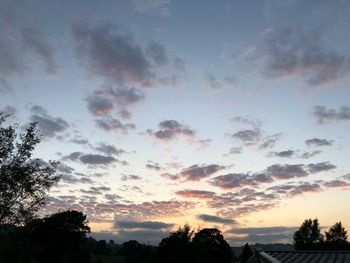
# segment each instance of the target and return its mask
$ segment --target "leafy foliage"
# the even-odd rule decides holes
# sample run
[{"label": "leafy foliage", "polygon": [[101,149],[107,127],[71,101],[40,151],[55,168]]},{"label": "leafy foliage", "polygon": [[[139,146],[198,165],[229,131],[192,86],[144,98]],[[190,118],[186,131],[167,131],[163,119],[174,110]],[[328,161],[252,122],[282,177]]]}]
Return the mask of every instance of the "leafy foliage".
[{"label": "leafy foliage", "polygon": [[294,247],[299,250],[310,250],[315,249],[319,243],[323,242],[324,237],[322,236],[320,228],[319,223],[317,218],[313,219],[307,219],[303,222],[301,226],[294,234],[293,239]]},{"label": "leafy foliage", "polygon": [[294,247],[298,250],[316,250],[339,251],[350,251],[350,244],[347,240],[347,232],[340,222],[335,223],[329,230],[325,232],[326,240],[320,232],[320,227],[317,219],[312,220],[307,218],[303,223],[299,229],[294,233]]},{"label": "leafy foliage", "polygon": [[206,228],[197,232],[194,237],[192,241],[192,245],[196,256],[196,262],[209,263],[231,263],[231,249],[228,243],[225,241],[221,231],[215,228]]},{"label": "leafy foliage", "polygon": [[171,233],[169,237],[162,239],[158,247],[158,253],[159,261],[162,262],[176,263],[177,262],[190,262],[190,258],[191,250],[190,243],[194,232],[189,225],[184,225],[183,229],[181,227],[176,231]]},{"label": "leafy foliage", "polygon": [[325,232],[326,238],[326,242],[330,242],[341,243],[347,242],[347,232],[344,227],[343,227],[341,222],[337,222],[330,228],[328,232]]},{"label": "leafy foliage", "polygon": [[22,224],[32,219],[37,211],[45,202],[49,190],[60,178],[55,174],[57,162],[52,161],[46,162],[37,158],[32,158],[32,154],[35,147],[40,141],[36,123],[30,123],[24,133],[18,133],[18,126],[14,125],[4,126],[7,117],[0,112],[0,224]]},{"label": "leafy foliage", "polygon": [[221,232],[215,228],[207,228],[200,230],[195,234],[187,224],[183,228],[179,228],[176,232],[172,232],[169,237],[163,239],[160,243],[158,249],[158,257],[159,262],[175,263],[176,262],[190,262],[213,263],[227,263],[231,262],[231,248],[225,240]]},{"label": "leafy foliage", "polygon": [[89,262],[89,254],[82,250],[82,246],[86,239],[86,234],[90,232],[90,228],[88,227],[85,215],[77,211],[70,210],[61,212],[39,219],[35,219],[29,222],[25,226],[3,225],[0,228],[0,262],[34,262],[43,263],[50,262],[54,263],[69,262]]}]

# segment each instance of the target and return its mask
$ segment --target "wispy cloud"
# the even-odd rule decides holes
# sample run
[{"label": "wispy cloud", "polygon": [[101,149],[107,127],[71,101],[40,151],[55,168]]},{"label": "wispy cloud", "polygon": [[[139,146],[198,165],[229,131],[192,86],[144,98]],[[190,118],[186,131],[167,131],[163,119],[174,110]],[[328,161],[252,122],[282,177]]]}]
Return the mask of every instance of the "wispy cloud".
[{"label": "wispy cloud", "polygon": [[339,110],[328,108],[325,106],[321,106],[317,105],[319,106],[315,106],[313,112],[313,116],[315,117],[319,124],[323,124],[335,121],[349,121],[350,119],[350,107],[346,106],[343,106],[339,108]]},{"label": "wispy cloud", "polygon": [[197,218],[205,222],[221,224],[235,225],[238,224],[236,220],[232,219],[224,218],[217,216],[205,214],[199,214],[201,215],[197,215]]},{"label": "wispy cloud", "polygon": [[147,132],[149,134],[160,140],[170,140],[180,137],[178,136],[183,136],[193,138],[195,135],[195,130],[194,130],[190,127],[175,120],[165,120],[161,122],[160,122],[158,126],[159,126],[159,130],[155,131],[148,129]]},{"label": "wispy cloud", "polygon": [[57,134],[66,130],[69,126],[68,122],[65,120],[61,118],[57,117],[53,117],[49,115],[47,110],[37,105],[35,105],[30,108],[31,114],[30,120],[37,123],[41,134],[49,138],[56,136]]},{"label": "wispy cloud", "polygon": [[287,27],[277,30],[271,29],[263,33],[260,40],[255,45],[253,51],[249,54],[251,61],[258,63],[264,76],[270,78],[276,78],[286,76],[294,76],[306,78],[308,84],[314,86],[326,84],[340,79],[349,69],[349,58],[326,46],[322,40],[322,32],[315,30],[306,30],[300,27]]}]

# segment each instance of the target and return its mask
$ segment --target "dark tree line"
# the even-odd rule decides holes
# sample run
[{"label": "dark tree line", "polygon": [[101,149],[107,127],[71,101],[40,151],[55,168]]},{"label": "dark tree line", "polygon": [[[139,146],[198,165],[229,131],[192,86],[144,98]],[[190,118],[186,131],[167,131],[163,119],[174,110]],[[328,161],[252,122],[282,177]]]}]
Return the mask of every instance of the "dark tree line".
[{"label": "dark tree line", "polygon": [[56,263],[71,262],[89,262],[89,253],[83,250],[83,245],[86,241],[86,234],[90,232],[90,228],[88,227],[85,215],[77,211],[70,210],[61,212],[42,218],[37,218],[23,225],[18,226],[8,224],[4,225],[0,225],[0,262],[35,262],[39,263],[50,262]]},{"label": "dark tree line", "polygon": [[185,262],[222,263],[227,263],[231,262],[232,254],[229,244],[225,241],[221,231],[215,228],[207,228],[200,230],[197,232],[191,231],[190,226],[186,225],[182,228],[180,228],[176,231],[171,233],[169,237],[163,239],[158,246],[158,261],[172,263],[182,262],[187,263]]},{"label": "dark tree line", "polygon": [[294,234],[293,238],[293,242],[295,249],[300,250],[328,250],[332,251],[339,250],[350,250],[350,244],[347,239],[348,238],[347,233],[341,222],[336,222],[327,232],[326,230],[324,236],[321,232],[321,228],[319,224],[317,217],[316,219],[307,219],[303,222],[301,226]]}]

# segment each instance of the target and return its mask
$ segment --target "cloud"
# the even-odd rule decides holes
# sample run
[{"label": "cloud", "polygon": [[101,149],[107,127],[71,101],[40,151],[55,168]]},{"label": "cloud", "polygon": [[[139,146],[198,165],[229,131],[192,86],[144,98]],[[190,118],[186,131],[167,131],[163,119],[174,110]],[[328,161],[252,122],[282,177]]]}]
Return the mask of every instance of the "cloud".
[{"label": "cloud", "polygon": [[192,190],[188,189],[186,190],[182,190],[175,192],[175,194],[181,197],[188,198],[208,199],[212,198],[215,194],[215,192],[208,191],[202,190]]},{"label": "cloud", "polygon": [[234,77],[230,76],[225,77],[223,80],[218,80],[212,73],[206,72],[203,76],[205,82],[210,88],[215,90],[220,89],[227,87],[231,87],[238,83],[238,79]]},{"label": "cloud", "polygon": [[65,156],[64,155],[62,159],[64,160],[77,161],[81,155],[85,154],[81,152],[73,152],[70,154]]},{"label": "cloud", "polygon": [[311,138],[313,139],[309,139],[305,140],[306,145],[309,146],[315,146],[319,147],[326,146],[332,146],[332,145],[334,141],[332,140],[323,139],[317,138]]},{"label": "cloud", "polygon": [[279,139],[280,139],[281,135],[280,133],[277,134],[269,135],[263,138],[263,141],[261,143],[258,147],[260,149],[264,149],[273,148]]},{"label": "cloud", "polygon": [[289,179],[299,177],[304,177],[308,175],[308,174],[304,169],[304,165],[300,164],[295,164],[291,165],[287,164],[284,165],[276,164],[268,167],[266,170],[267,175],[279,180],[284,179]]},{"label": "cloud", "polygon": [[227,238],[231,243],[236,244],[241,244],[245,242],[254,243],[261,243],[265,244],[270,243],[290,243],[294,233],[299,227],[292,227],[276,226],[274,227],[261,227],[239,228],[235,228],[225,233],[234,234],[236,236],[231,236]]},{"label": "cloud", "polygon": [[143,178],[137,175],[133,175],[131,174],[129,175],[123,175],[121,178],[122,181],[135,180],[140,180]]},{"label": "cloud", "polygon": [[82,145],[86,145],[89,144],[89,140],[84,138],[78,137],[78,136],[70,140],[71,142]]},{"label": "cloud", "polygon": [[226,156],[234,154],[238,154],[242,153],[242,147],[232,147],[229,152],[230,153],[223,155]]},{"label": "cloud", "polygon": [[[10,93],[12,92],[12,88],[11,86],[5,78],[0,76],[0,94]],[[1,47],[0,45],[0,49],[1,51]],[[1,57],[1,53],[0,55]]]},{"label": "cloud", "polygon": [[267,190],[272,191],[277,194],[283,194],[284,196],[288,196],[290,197],[302,194],[309,192],[319,192],[323,190],[321,185],[319,183],[313,182],[300,182],[298,183],[288,183],[280,185],[273,186],[267,189]]},{"label": "cloud", "polygon": [[127,119],[131,119],[131,113],[128,108],[141,101],[146,97],[143,91],[134,87],[130,88],[124,87],[114,87],[111,85],[106,85],[100,89],[95,91],[93,95],[89,96],[87,99],[87,105],[88,109],[92,115],[97,116],[103,116],[111,113],[111,111],[115,108],[119,109],[119,114],[122,118]]},{"label": "cloud", "polygon": [[340,107],[338,111],[336,109],[326,108],[325,106],[321,106],[317,105],[318,106],[314,106],[313,116],[317,119],[318,123],[321,124],[329,123],[335,121],[349,121],[350,119],[350,107],[346,106],[344,106]]},{"label": "cloud", "polygon": [[98,96],[90,96],[87,100],[88,104],[87,106],[90,113],[96,116],[100,116],[105,115],[109,113],[113,110],[113,104],[111,100]]},{"label": "cloud", "polygon": [[37,105],[35,105],[31,107],[30,112],[31,110],[31,115],[30,120],[33,122],[37,122],[41,134],[49,138],[56,136],[58,132],[59,133],[65,131],[69,126],[68,122],[61,118],[58,118],[50,116],[47,111],[43,108]]},{"label": "cloud", "polygon": [[168,60],[167,52],[165,47],[161,44],[153,41],[147,46],[146,51],[147,56],[154,62],[154,64],[162,66],[163,65],[167,64]]},{"label": "cloud", "polygon": [[28,7],[24,2],[4,1],[0,1],[0,32],[2,32],[0,42],[0,92],[7,93],[12,91],[12,87],[10,80],[12,76],[23,76],[33,68],[33,58],[38,59],[44,63],[46,71],[46,73],[51,74],[56,73],[57,67],[55,61],[55,53],[53,48],[42,33],[35,29],[29,20],[19,16],[21,10],[28,9]]},{"label": "cloud", "polygon": [[117,132],[122,131],[120,132],[126,133],[130,130],[135,129],[135,125],[131,123],[123,123],[117,119],[114,118],[109,116],[105,116],[95,120],[97,127],[98,127],[106,131],[113,131]]},{"label": "cloud", "polygon": [[99,142],[97,147],[95,147],[95,150],[103,153],[110,156],[111,155],[117,155],[117,156],[122,154],[125,153],[125,150],[121,149],[117,149],[114,145],[103,143],[105,142]]},{"label": "cloud", "polygon": [[173,200],[167,201],[157,201],[145,202],[138,204],[123,205],[123,206],[118,214],[125,217],[130,218],[136,221],[155,218],[164,218],[173,217],[177,216],[184,215],[189,211],[195,207],[195,203],[193,202]]},{"label": "cloud", "polygon": [[[63,174],[60,179],[60,182],[63,182],[69,184],[69,185],[74,184],[92,184],[96,183],[90,178],[86,177],[79,177],[75,175],[71,174]],[[66,187],[65,185],[64,187]]]},{"label": "cloud", "polygon": [[342,180],[331,180],[333,181],[324,182],[324,184],[323,185],[328,188],[348,188],[350,185],[350,183]]},{"label": "cloud", "polygon": [[275,152],[271,152],[271,155],[278,157],[289,158],[291,158],[295,156],[295,151],[293,150],[284,150],[286,151]]},{"label": "cloud", "polygon": [[74,171],[74,168],[71,167],[61,162],[57,167],[57,169],[58,171],[63,173],[70,174]]},{"label": "cloud", "polygon": [[134,5],[136,10],[141,13],[152,14],[156,14],[161,16],[165,16],[169,15],[169,10],[170,0],[134,0],[132,1]]},{"label": "cloud", "polygon": [[112,28],[111,24],[101,24],[97,27],[91,28],[84,22],[74,23],[72,28],[73,36],[78,45],[77,50],[78,57],[83,65],[90,74],[100,76],[119,84],[123,84],[129,82],[144,86],[149,86],[153,78],[153,74],[150,63],[144,53],[142,46],[133,39],[133,37],[120,31],[117,27]]},{"label": "cloud", "polygon": [[298,227],[290,227],[278,226],[274,226],[272,227],[256,227],[240,228],[236,228],[236,227],[230,230],[229,233],[240,234],[253,234],[257,235],[262,234],[269,234],[267,233],[275,234],[288,231],[286,232],[294,231],[298,229]]},{"label": "cloud", "polygon": [[206,148],[210,146],[212,142],[212,139],[200,139],[199,141],[198,139],[199,146],[198,150],[201,150]]},{"label": "cloud", "polygon": [[131,230],[136,229],[153,229],[155,230],[168,229],[172,228],[174,225],[175,224],[171,224],[157,221],[141,221],[143,222],[135,221],[130,221],[116,220],[116,221],[114,224],[114,228],[119,229],[127,229]]},{"label": "cloud", "polygon": [[291,190],[289,192],[290,195],[293,196],[301,194],[308,192],[317,192],[322,191],[321,185],[314,183],[305,182],[298,185],[297,185]]},{"label": "cloud", "polygon": [[216,173],[216,172],[225,168],[224,166],[216,165],[218,164],[204,165],[198,165],[196,164],[182,170],[179,175],[183,178],[188,181],[198,181],[204,178]]},{"label": "cloud", "polygon": [[227,224],[234,225],[238,224],[236,220],[232,219],[228,219],[216,216],[204,214],[201,214],[197,216],[197,218],[205,222],[215,223],[222,224]]},{"label": "cloud", "polygon": [[245,144],[249,145],[254,144],[260,141],[262,134],[261,136],[261,131],[258,129],[254,129],[250,130],[241,130],[231,135],[232,138],[235,138],[241,141]]},{"label": "cloud", "polygon": [[145,98],[145,94],[143,90],[133,87],[129,88],[125,87],[118,87],[116,88],[109,85],[110,86],[106,86],[102,89],[96,91],[95,94],[106,97],[115,103],[122,107],[124,107],[135,104],[139,102]]},{"label": "cloud", "polygon": [[118,160],[111,156],[107,156],[98,154],[87,154],[80,152],[74,152],[70,154],[65,156],[62,158],[63,160],[78,161],[82,162],[83,164],[94,165],[107,165],[111,164],[115,162],[122,162]]},{"label": "cloud", "polygon": [[87,154],[80,156],[79,159],[82,163],[86,164],[97,165],[107,165],[117,161],[114,157],[109,156],[105,156],[97,154]]},{"label": "cloud", "polygon": [[321,153],[323,151],[317,150],[310,152],[305,152],[300,155],[299,158],[307,159],[317,155]]},{"label": "cloud", "polygon": [[147,168],[153,170],[158,171],[162,170],[162,168],[159,163],[151,162],[153,161],[148,161],[148,163],[144,166]]},{"label": "cloud", "polygon": [[[263,150],[268,148],[272,148],[280,138],[281,134],[266,135],[266,137],[262,132],[262,130],[258,127],[259,123],[257,123],[253,124],[254,123],[250,121],[250,125],[254,125],[256,126],[251,129],[246,129],[240,130],[232,134],[228,134],[228,136],[241,142],[243,146],[257,146],[258,148]],[[239,118],[235,120],[235,121],[247,123],[250,120],[237,117]]]},{"label": "cloud", "polygon": [[54,50],[48,43],[42,35],[41,33],[31,28],[27,27],[23,27],[21,31],[22,35],[22,43],[24,50],[27,50],[39,56],[44,62],[46,66],[46,72],[50,74],[55,74],[57,71],[57,67],[55,63],[54,54]]},{"label": "cloud", "polygon": [[83,194],[96,195],[101,195],[104,193],[102,192],[107,192],[111,190],[111,188],[103,186],[99,187],[90,187],[90,189],[89,190],[81,189],[80,188],[80,192],[85,193]]},{"label": "cloud", "polygon": [[232,173],[215,177],[210,180],[209,179],[209,183],[215,186],[217,186],[223,189],[237,189],[244,186],[255,186],[259,185],[263,183],[270,183],[276,180],[283,180],[307,176],[308,172],[305,170],[305,166],[301,164],[297,164],[291,165],[287,164],[283,165],[275,164],[268,167],[263,171],[254,173]]},{"label": "cloud", "polygon": [[307,168],[309,172],[313,174],[314,173],[322,172],[324,171],[328,171],[336,168],[337,167],[329,162],[321,162],[323,163],[309,164],[308,163]]},{"label": "cloud", "polygon": [[226,208],[226,207],[219,210],[219,214],[226,217],[238,217],[250,214],[256,212],[273,208],[276,206],[276,203],[269,201],[271,202],[266,203],[248,204],[243,205],[239,207],[234,208],[230,207]]},{"label": "cloud", "polygon": [[219,187],[223,189],[233,189],[238,188],[245,185],[254,185],[257,183],[256,182],[250,179],[249,175],[245,174],[234,173],[230,173],[230,174],[221,175],[213,178],[210,182],[211,184]]},{"label": "cloud", "polygon": [[222,175],[212,178],[209,182],[213,185],[217,186],[223,189],[236,189],[245,186],[253,186],[257,185],[261,183],[269,183],[273,181],[272,177],[266,173],[263,172],[261,173],[250,174],[246,173],[232,173],[224,175]]},{"label": "cloud", "polygon": [[269,157],[273,157],[290,158],[296,158],[307,159],[315,156],[321,153],[323,151],[317,150],[310,152],[306,152],[306,151],[302,153],[301,154],[299,150],[284,150],[286,151],[274,152],[276,151],[269,152]]},{"label": "cloud", "polygon": [[188,126],[183,124],[182,124],[175,120],[166,120],[159,123],[159,130],[154,132],[151,129],[147,130],[147,133],[154,136],[156,138],[162,140],[171,140],[176,138],[179,136],[194,137],[195,133],[195,131]]},{"label": "cloud", "polygon": [[241,124],[250,126],[254,128],[259,128],[262,124],[260,120],[254,118],[238,116],[236,116],[230,119],[231,123],[232,122]]},{"label": "cloud", "polygon": [[349,69],[349,60],[346,56],[338,54],[337,52],[326,46],[322,43],[322,32],[313,31],[309,31],[299,28],[288,27],[278,30],[271,29],[264,32],[261,39],[255,45],[250,54],[252,57],[252,61],[258,61],[262,69],[262,73],[265,77],[272,78],[276,78],[286,76],[296,76],[306,78],[309,85],[316,86],[333,82],[341,78]]}]

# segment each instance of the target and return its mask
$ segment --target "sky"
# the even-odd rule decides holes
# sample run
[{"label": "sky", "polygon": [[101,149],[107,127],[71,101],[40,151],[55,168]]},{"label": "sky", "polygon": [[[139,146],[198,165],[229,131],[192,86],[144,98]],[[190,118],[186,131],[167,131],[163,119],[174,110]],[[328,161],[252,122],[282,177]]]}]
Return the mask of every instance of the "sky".
[{"label": "sky", "polygon": [[61,161],[57,171],[62,175],[61,181],[50,192],[48,203],[40,212],[44,215],[67,209],[74,209],[85,212],[95,238],[113,239],[120,243],[132,239],[157,244],[172,231],[187,223],[194,228],[218,227],[231,245],[260,242],[265,243],[280,242],[291,243],[293,233],[305,219],[317,217],[324,230],[340,220],[350,230],[350,168],[350,105],[349,101],[350,59],[350,2],[346,0],[253,0],[249,1],[227,0],[105,0],[101,1],[85,0],[0,0],[0,111],[11,114],[8,123],[19,123],[21,128],[30,122],[37,122],[42,139],[35,151],[35,156],[43,159]]}]

